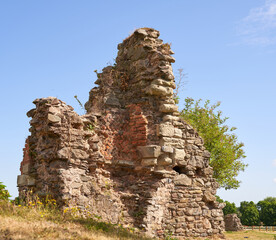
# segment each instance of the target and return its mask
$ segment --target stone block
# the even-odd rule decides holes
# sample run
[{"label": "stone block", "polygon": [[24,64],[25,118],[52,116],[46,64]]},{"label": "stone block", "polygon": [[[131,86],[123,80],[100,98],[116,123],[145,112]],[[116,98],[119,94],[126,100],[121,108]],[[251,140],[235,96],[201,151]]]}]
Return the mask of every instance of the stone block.
[{"label": "stone block", "polygon": [[180,119],[178,116],[166,115],[163,117],[163,121],[172,121],[170,122],[175,121],[179,121]]},{"label": "stone block", "polygon": [[58,158],[63,159],[68,159],[70,157],[70,153],[69,148],[65,147],[61,149],[57,152],[57,154]]},{"label": "stone block", "polygon": [[176,186],[190,186],[192,183],[192,179],[187,176],[184,174],[179,174],[181,175],[177,175],[174,179],[174,182]]},{"label": "stone block", "polygon": [[173,153],[174,152],[174,148],[170,146],[162,146],[161,148],[162,152],[169,153]]},{"label": "stone block", "polygon": [[197,178],[193,179],[193,182],[195,186],[200,187],[204,186],[204,181],[200,178]]},{"label": "stone block", "polygon": [[92,136],[89,140],[92,142],[99,142],[100,140],[99,136],[96,134]]},{"label": "stone block", "polygon": [[174,151],[173,155],[173,159],[176,161],[183,161],[185,158],[186,154],[184,150],[185,149],[179,149],[175,148]]},{"label": "stone block", "polygon": [[17,178],[17,186],[23,186],[27,185],[27,181],[26,176],[28,175],[18,175]]},{"label": "stone block", "polygon": [[195,221],[195,218],[192,216],[187,216],[186,219],[186,221],[191,222]]},{"label": "stone block", "polygon": [[201,208],[188,208],[186,212],[187,215],[190,216],[199,216],[203,213],[202,212]]},{"label": "stone block", "polygon": [[133,61],[135,61],[139,59],[145,58],[146,54],[147,56],[147,51],[146,49],[142,47],[139,47],[134,49],[128,54],[133,56],[131,57]]},{"label": "stone block", "polygon": [[149,35],[148,34],[145,29],[138,29],[134,32],[145,36]]},{"label": "stone block", "polygon": [[48,109],[49,110],[47,111],[53,115],[60,113],[60,112],[59,108],[57,108],[52,106]]},{"label": "stone block", "polygon": [[228,215],[224,216],[225,226],[225,230],[228,231],[239,231],[243,230],[243,227],[240,220],[237,215],[238,214],[226,214]]},{"label": "stone block", "polygon": [[174,89],[176,88],[176,84],[172,81],[168,81],[161,79],[156,79],[152,81],[152,84],[166,86],[166,87],[170,87]]},{"label": "stone block", "polygon": [[161,155],[158,159],[158,165],[160,165],[164,166],[172,164],[172,159],[170,158],[166,155]]},{"label": "stone block", "polygon": [[157,131],[157,135],[159,136],[172,137],[174,136],[174,130],[175,130],[173,125],[161,124],[159,126],[158,124]]},{"label": "stone block", "polygon": [[206,229],[208,229],[212,227],[210,221],[209,220],[205,218],[203,221],[203,227]]},{"label": "stone block", "polygon": [[61,118],[55,115],[49,113],[48,116],[48,121],[52,123],[57,123],[61,122]]},{"label": "stone block", "polygon": [[174,104],[162,104],[159,109],[161,112],[169,113],[170,112],[177,112],[178,110],[178,106]]},{"label": "stone block", "polygon": [[175,128],[174,129],[174,135],[172,135],[176,138],[182,138],[183,133],[181,129]]},{"label": "stone block", "polygon": [[18,175],[17,180],[17,185],[20,186],[34,186],[35,184],[35,179],[28,175],[24,175],[26,174],[22,175]]},{"label": "stone block", "polygon": [[161,152],[161,147],[157,145],[149,145],[145,146],[138,146],[137,149],[141,154],[142,156],[142,158],[155,158],[159,157],[159,156]]},{"label": "stone block", "polygon": [[36,113],[36,109],[34,109],[36,108],[29,110],[26,115],[29,117],[34,117],[35,113]]},{"label": "stone block", "polygon": [[31,167],[30,163],[26,163],[22,165],[22,172],[23,174],[27,174],[31,171]]},{"label": "stone block", "polygon": [[73,158],[78,159],[87,159],[89,156],[89,154],[84,151],[80,149],[73,149],[71,150],[72,156]]},{"label": "stone block", "polygon": [[152,84],[146,89],[146,93],[151,95],[160,96],[172,96],[173,94],[173,89],[170,87],[161,86],[161,85]]},{"label": "stone block", "polygon": [[79,189],[83,184],[82,183],[74,182],[70,184],[70,187],[74,189]]},{"label": "stone block", "polygon": [[204,195],[203,196],[203,200],[206,202],[212,202],[216,201],[216,197],[209,191],[205,191]]},{"label": "stone block", "polygon": [[170,146],[176,148],[183,148],[185,145],[185,140],[177,138],[166,137],[162,137],[160,140],[160,145],[165,146]]},{"label": "stone block", "polygon": [[123,160],[119,160],[117,164],[122,166],[126,166],[133,167],[134,165],[135,164],[131,161]]},{"label": "stone block", "polygon": [[144,158],[143,160],[142,158],[141,164],[144,166],[152,166],[157,165],[157,158]]},{"label": "stone block", "polygon": [[114,94],[109,94],[105,99],[105,104],[110,106],[119,107],[121,106],[119,101]]}]

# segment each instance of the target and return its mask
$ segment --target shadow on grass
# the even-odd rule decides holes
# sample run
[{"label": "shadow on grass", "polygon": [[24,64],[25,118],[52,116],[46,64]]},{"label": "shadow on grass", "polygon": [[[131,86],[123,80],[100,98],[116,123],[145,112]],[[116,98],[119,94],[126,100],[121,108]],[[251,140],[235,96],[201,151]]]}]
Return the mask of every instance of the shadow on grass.
[{"label": "shadow on grass", "polygon": [[133,228],[127,229],[122,227],[121,225],[103,222],[97,220],[91,219],[80,218],[78,219],[74,219],[73,222],[78,223],[85,227],[89,230],[99,231],[108,236],[113,237],[117,237],[120,239],[125,239],[144,240],[153,240],[156,238],[150,238],[145,236],[140,233],[135,233]]}]

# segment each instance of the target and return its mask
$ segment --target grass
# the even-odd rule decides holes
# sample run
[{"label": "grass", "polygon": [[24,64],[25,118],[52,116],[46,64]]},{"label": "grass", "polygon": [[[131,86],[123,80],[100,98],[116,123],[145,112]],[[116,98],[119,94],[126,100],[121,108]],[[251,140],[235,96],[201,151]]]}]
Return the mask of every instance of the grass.
[{"label": "grass", "polygon": [[[48,200],[42,203],[37,199],[34,201],[30,201],[24,205],[19,205],[6,201],[0,200],[0,240],[40,240],[44,239],[51,240],[57,239],[68,240],[123,240],[127,239],[140,240],[153,240],[153,238],[148,238],[136,232],[135,229],[125,229],[120,225],[102,222],[98,216],[89,216],[85,218],[80,216],[77,208],[67,208],[62,211],[57,208],[54,200]],[[259,240],[265,240],[267,239],[276,240],[276,232],[260,232],[256,230],[244,230],[246,231],[234,232],[226,232],[225,236],[227,240],[238,240],[242,239]],[[168,236],[167,239],[175,239]]]},{"label": "grass", "polygon": [[243,230],[245,231],[233,232],[226,232],[225,235],[227,240],[239,240],[243,239],[243,240],[247,239],[252,240],[276,240],[276,232],[267,232],[255,230]]},{"label": "grass", "polygon": [[46,239],[49,240],[55,239],[72,240],[103,240],[118,239],[122,240],[126,239],[141,240],[153,240],[150,238],[145,237],[140,234],[134,232],[134,229],[126,229],[119,225],[102,222],[96,217],[92,217],[84,218],[78,215],[76,209],[70,209],[66,211],[60,211],[55,206],[55,202],[47,205],[31,202],[24,206],[18,205],[5,201],[0,201],[0,239],[3,240],[38,240]]}]

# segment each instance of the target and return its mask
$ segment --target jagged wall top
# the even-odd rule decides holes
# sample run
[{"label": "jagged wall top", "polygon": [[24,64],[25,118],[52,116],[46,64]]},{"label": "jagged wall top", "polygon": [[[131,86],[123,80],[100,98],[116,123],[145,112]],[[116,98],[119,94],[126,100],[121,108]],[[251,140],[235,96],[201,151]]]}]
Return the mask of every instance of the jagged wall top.
[{"label": "jagged wall top", "polygon": [[[93,88],[90,92],[90,96],[88,101],[85,105],[87,111],[90,112],[102,109],[108,107],[124,107],[130,103],[141,103],[149,100],[148,96],[155,96],[164,100],[172,99],[173,91],[175,87],[174,78],[171,65],[171,63],[176,60],[170,55],[174,53],[172,52],[169,44],[163,44],[162,40],[158,39],[159,33],[158,31],[150,28],[142,28],[136,30],[132,35],[127,38],[120,44],[118,46],[119,51],[114,66],[109,66],[103,69],[102,73],[98,73],[98,78],[95,83],[99,85],[99,87]],[[173,103],[173,101],[168,102]]]},{"label": "jagged wall top", "polygon": [[25,153],[21,166],[21,174],[18,178],[19,191],[22,196],[28,188],[42,196],[49,192],[60,204],[76,205],[82,210],[88,206],[91,213],[99,215],[107,222],[128,224],[143,229],[151,236],[165,237],[167,230],[177,237],[206,237],[221,234],[224,227],[222,205],[216,201],[215,193],[218,185],[212,176],[213,172],[209,164],[210,153],[205,150],[202,140],[194,129],[180,118],[173,98],[174,80],[171,64],[174,60],[169,44],[164,44],[158,37],[160,32],[149,28],[138,29],[118,46],[118,54],[115,65],[106,67],[98,76],[96,83],[99,86],[92,89],[86,104],[87,114],[80,116],[74,112],[72,108],[56,98],[35,99],[36,108],[29,112],[27,116],[32,117],[30,130],[31,134],[26,141]]}]

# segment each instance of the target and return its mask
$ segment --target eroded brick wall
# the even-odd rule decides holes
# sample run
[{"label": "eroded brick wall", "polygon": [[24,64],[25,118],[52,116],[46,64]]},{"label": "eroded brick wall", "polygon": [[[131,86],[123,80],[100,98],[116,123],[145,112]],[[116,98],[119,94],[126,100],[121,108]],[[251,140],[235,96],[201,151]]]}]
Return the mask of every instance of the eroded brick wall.
[{"label": "eroded brick wall", "polygon": [[104,220],[138,228],[144,231],[150,236],[164,237],[168,232],[178,238],[221,236],[224,229],[224,223],[222,209],[224,205],[216,202],[215,194],[218,185],[212,176],[213,172],[209,164],[210,154],[205,150],[202,140],[194,129],[181,119],[173,98],[173,91],[175,84],[171,65],[174,61],[169,44],[164,44],[159,38],[159,32],[148,27],[137,30],[118,46],[118,54],[115,65],[104,68],[101,73],[97,73],[97,86],[90,91],[88,102],[84,105],[88,113],[80,117],[72,108],[56,98],[49,97],[35,100],[36,108],[27,113],[32,118],[30,132],[26,145],[22,166],[29,164],[28,170],[23,170],[18,178],[19,191],[22,196],[27,188],[40,195],[50,194],[55,197],[60,205],[77,206],[81,209],[86,209],[100,216]]}]

